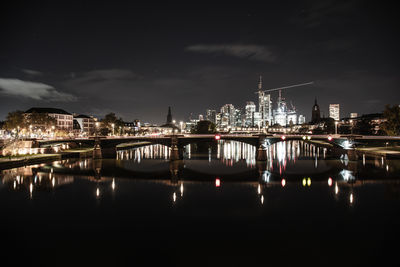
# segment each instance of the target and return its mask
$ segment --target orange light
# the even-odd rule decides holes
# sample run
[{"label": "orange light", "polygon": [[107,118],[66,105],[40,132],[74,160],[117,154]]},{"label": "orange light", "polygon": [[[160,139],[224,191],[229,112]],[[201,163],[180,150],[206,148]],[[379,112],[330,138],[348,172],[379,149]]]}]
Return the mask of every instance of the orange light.
[{"label": "orange light", "polygon": [[332,136],[328,136],[328,141],[332,141],[333,137],[332,139]]},{"label": "orange light", "polygon": [[215,186],[218,187],[220,187],[221,183],[220,179],[218,178],[216,178],[215,182]]},{"label": "orange light", "polygon": [[281,182],[282,187],[285,187],[286,183],[286,180],[284,179],[282,179]]},{"label": "orange light", "polygon": [[215,140],[220,140],[221,136],[219,135],[215,135]]},{"label": "orange light", "polygon": [[282,140],[285,140],[286,138],[283,134],[281,137]]}]

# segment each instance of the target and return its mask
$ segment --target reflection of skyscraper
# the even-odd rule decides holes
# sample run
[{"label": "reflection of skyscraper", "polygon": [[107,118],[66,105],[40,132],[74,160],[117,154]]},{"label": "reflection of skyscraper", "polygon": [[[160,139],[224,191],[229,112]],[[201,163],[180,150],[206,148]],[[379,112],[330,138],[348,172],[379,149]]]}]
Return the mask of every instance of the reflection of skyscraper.
[{"label": "reflection of skyscraper", "polygon": [[271,98],[270,94],[266,94],[266,92],[262,91],[262,76],[260,76],[259,85],[258,83],[259,105],[259,112],[261,116],[261,127],[264,127],[272,124],[272,115],[271,104],[272,106]]},{"label": "reflection of skyscraper", "polygon": [[320,113],[320,109],[318,103],[317,105],[317,100],[315,97],[315,104],[313,105],[312,112],[312,118],[311,123],[316,123],[320,122],[321,118]]},{"label": "reflection of skyscraper", "polygon": [[329,107],[329,117],[330,117],[337,121],[340,120],[340,105],[338,104],[330,104]]}]

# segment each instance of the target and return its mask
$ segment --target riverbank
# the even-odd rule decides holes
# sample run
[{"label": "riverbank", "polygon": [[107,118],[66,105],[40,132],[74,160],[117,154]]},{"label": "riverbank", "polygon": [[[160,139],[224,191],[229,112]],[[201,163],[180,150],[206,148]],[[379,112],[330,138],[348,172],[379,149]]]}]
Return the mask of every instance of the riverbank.
[{"label": "riverbank", "polygon": [[[93,157],[93,148],[79,148],[73,149],[64,150],[58,153],[54,154],[43,154],[21,155],[9,157],[0,157],[0,170],[8,169],[13,168],[35,164],[39,164],[49,162],[70,158],[89,158]],[[150,142],[139,142],[135,143],[130,143],[121,145],[117,147],[118,150],[125,149],[136,148],[141,146],[150,145]]]},{"label": "riverbank", "polygon": [[395,146],[393,147],[375,147],[361,148],[357,148],[356,150],[359,154],[363,154],[367,157],[383,157],[389,159],[400,159],[400,148],[399,146]]},{"label": "riverbank", "polygon": [[0,157],[0,170],[13,168],[25,166],[34,164],[38,164],[55,161],[64,159],[69,158],[87,158],[93,156],[93,148],[86,149],[74,149],[66,150],[56,154],[41,154],[23,155],[8,157]]}]

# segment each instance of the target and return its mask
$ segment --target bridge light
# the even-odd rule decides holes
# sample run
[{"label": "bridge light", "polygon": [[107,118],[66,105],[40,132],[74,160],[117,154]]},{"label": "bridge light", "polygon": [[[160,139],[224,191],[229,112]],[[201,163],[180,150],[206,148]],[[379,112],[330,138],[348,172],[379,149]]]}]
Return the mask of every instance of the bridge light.
[{"label": "bridge light", "polygon": [[215,136],[215,140],[220,140],[221,138],[222,137],[218,134],[216,135]]},{"label": "bridge light", "polygon": [[329,177],[328,180],[328,186],[331,187],[333,183],[333,181],[331,177]]},{"label": "bridge light", "polygon": [[220,187],[221,183],[220,179],[218,178],[216,178],[215,182],[215,186],[218,187]]},{"label": "bridge light", "polygon": [[307,180],[307,185],[310,186],[311,186],[311,180],[310,176]]},{"label": "bridge light", "polygon": [[311,138],[311,136],[307,136],[307,139],[310,140]]},{"label": "bridge light", "polygon": [[281,138],[283,140],[287,139],[286,138],[286,136],[282,135]]},{"label": "bridge light", "polygon": [[302,184],[305,188],[307,182],[305,177],[304,179],[303,177]]},{"label": "bridge light", "polygon": [[306,136],[303,136],[302,139],[305,140],[306,140]]},{"label": "bridge light", "polygon": [[332,139],[332,136],[328,136],[328,141],[332,141],[333,137]]}]

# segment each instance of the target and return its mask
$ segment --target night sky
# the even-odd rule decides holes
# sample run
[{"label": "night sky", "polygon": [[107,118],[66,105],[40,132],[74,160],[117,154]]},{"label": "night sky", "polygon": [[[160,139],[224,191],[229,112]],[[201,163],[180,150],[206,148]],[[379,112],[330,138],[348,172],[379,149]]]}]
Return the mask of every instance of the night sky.
[{"label": "night sky", "polygon": [[[265,89],[312,81],[313,85],[284,90],[284,95],[309,122],[311,118],[311,109],[316,97],[323,113],[328,116],[328,103],[340,103],[342,117],[348,117],[350,112],[369,113],[382,112],[384,105],[400,103],[399,76],[399,32],[397,27],[396,8],[380,1],[265,1],[261,4],[244,2],[224,4],[197,2],[190,4],[150,4],[145,6],[134,1],[118,4],[114,1],[87,3],[53,1],[41,4],[31,3],[3,5],[0,20],[1,41],[0,46],[0,121],[11,111],[27,109],[34,106],[63,108],[68,111],[101,117],[110,112],[114,112],[128,122],[137,119],[145,122],[164,123],[170,105],[175,120],[187,120],[191,113],[196,117],[208,108],[219,109],[223,104],[230,103],[243,108],[247,100],[257,102],[256,93],[259,74],[263,76]],[[277,91],[271,94],[276,101]]]}]

